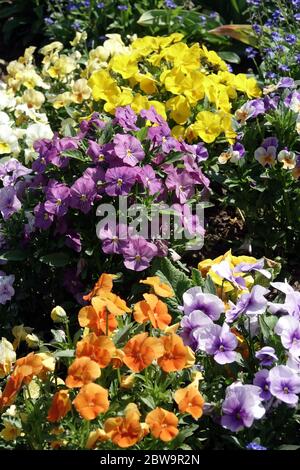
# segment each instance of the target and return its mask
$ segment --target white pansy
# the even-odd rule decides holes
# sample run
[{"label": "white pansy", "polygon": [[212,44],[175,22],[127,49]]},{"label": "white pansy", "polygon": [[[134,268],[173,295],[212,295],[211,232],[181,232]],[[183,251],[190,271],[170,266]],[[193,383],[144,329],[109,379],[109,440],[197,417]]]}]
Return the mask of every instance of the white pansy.
[{"label": "white pansy", "polygon": [[7,125],[0,125],[0,155],[5,154],[12,154],[16,155],[20,152],[20,148],[19,146],[17,137],[11,127]]}]

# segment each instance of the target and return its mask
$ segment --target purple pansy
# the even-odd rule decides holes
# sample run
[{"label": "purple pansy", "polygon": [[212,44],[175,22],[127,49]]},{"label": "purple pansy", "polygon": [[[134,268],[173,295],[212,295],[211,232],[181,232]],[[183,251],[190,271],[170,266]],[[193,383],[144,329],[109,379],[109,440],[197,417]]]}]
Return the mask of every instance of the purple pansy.
[{"label": "purple pansy", "polygon": [[105,156],[103,152],[103,147],[101,146],[96,142],[92,140],[89,140],[89,146],[87,150],[87,155],[92,159],[94,163],[100,163],[104,161],[105,160]]},{"label": "purple pansy", "polygon": [[89,212],[93,203],[94,199],[96,198],[97,192],[95,183],[92,178],[85,177],[81,177],[77,179],[70,189],[70,206],[75,209],[78,209],[85,214]]},{"label": "purple pansy", "polygon": [[235,305],[230,302],[231,307],[226,313],[226,321],[233,322],[243,314],[246,314],[252,316],[261,314],[265,312],[267,305],[267,301],[264,296],[269,292],[267,289],[259,285],[255,285],[252,289],[250,293],[242,294]]},{"label": "purple pansy", "polygon": [[35,225],[36,227],[41,229],[46,230],[50,227],[54,219],[54,215],[47,212],[43,203],[39,203],[34,209],[35,221]]},{"label": "purple pansy", "polygon": [[278,358],[273,347],[265,346],[255,353],[255,357],[260,361],[260,363],[263,367],[268,366],[272,366],[274,362],[278,360]]},{"label": "purple pansy", "polygon": [[140,116],[148,120],[152,123],[158,124],[161,125],[165,124],[166,122],[162,117],[162,116],[158,114],[153,105],[147,110],[145,109],[140,111]]},{"label": "purple pansy", "polygon": [[167,178],[165,182],[166,185],[169,190],[174,190],[177,197],[180,203],[183,204],[194,195],[194,182],[191,176],[184,170],[178,170],[174,168],[168,170],[168,174]]},{"label": "purple pansy", "polygon": [[64,184],[63,184],[53,180],[49,182],[46,192],[46,201],[44,205],[47,212],[55,215],[58,217],[62,217],[67,213],[69,205],[70,195],[70,189]]},{"label": "purple pansy", "polygon": [[0,189],[0,211],[4,220],[8,220],[13,214],[17,212],[21,209],[22,205],[19,199],[18,199],[16,191],[14,187],[10,186],[6,186],[6,187]]},{"label": "purple pansy", "polygon": [[221,299],[219,299],[216,295],[207,293],[203,293],[201,287],[197,286],[189,289],[183,295],[183,306],[184,314],[187,315],[196,310],[201,311],[207,315],[211,320],[215,321],[219,319],[222,312],[224,312],[224,305]]},{"label": "purple pansy", "polygon": [[270,392],[269,370],[265,369],[262,369],[256,373],[254,377],[253,384],[261,388],[261,392],[260,395],[265,401],[269,400],[272,396]]},{"label": "purple pansy", "polygon": [[28,175],[32,173],[32,170],[27,168],[21,164],[17,159],[11,158],[3,164],[0,164],[0,180],[2,180],[4,188],[6,186],[11,186],[15,184],[18,179],[20,177]]},{"label": "purple pansy", "polygon": [[127,226],[121,224],[116,227],[116,230],[111,227],[102,228],[99,233],[99,237],[102,243],[102,249],[104,253],[109,254],[122,254],[124,249],[128,246]]},{"label": "purple pansy", "polygon": [[153,195],[160,192],[162,189],[162,183],[158,178],[157,180],[156,174],[151,165],[144,165],[146,166],[142,167],[138,173],[138,179],[148,191],[150,195]]},{"label": "purple pansy", "polygon": [[117,107],[115,113],[115,117],[114,122],[118,124],[122,127],[124,131],[137,131],[140,129],[136,126],[137,116],[133,110],[128,104],[127,106],[123,107]]},{"label": "purple pansy", "polygon": [[141,144],[139,140],[133,136],[129,135],[116,134],[116,135],[113,141],[115,154],[126,164],[132,167],[137,165],[145,157],[145,153]]},{"label": "purple pansy", "polygon": [[287,366],[281,365],[271,369],[269,372],[270,390],[271,394],[279,400],[290,405],[296,405],[298,402],[298,396],[296,395],[300,393],[300,378],[296,371]]},{"label": "purple pansy", "polygon": [[260,395],[261,389],[254,385],[243,385],[239,382],[233,384],[226,389],[226,396],[222,406],[222,411],[221,426],[234,432],[238,432],[246,427],[250,429],[255,419],[261,419],[265,413],[265,409],[262,405],[262,399]]},{"label": "purple pansy", "polygon": [[122,250],[122,253],[124,257],[124,265],[129,269],[136,271],[141,271],[149,267],[152,260],[157,254],[157,248],[153,243],[149,242],[144,238],[140,236],[135,236],[130,239],[128,243],[127,247]]},{"label": "purple pansy", "polygon": [[106,193],[111,196],[127,195],[130,191],[132,187],[135,183],[137,178],[137,171],[133,168],[123,166],[119,167],[113,168],[108,169],[105,175],[105,180],[107,184],[105,188]]},{"label": "purple pansy", "polygon": [[0,304],[4,305],[6,302],[10,301],[13,296],[14,296],[15,292],[13,285],[15,279],[15,275],[7,275],[2,271],[0,271]]},{"label": "purple pansy", "polygon": [[65,235],[65,245],[74,250],[75,252],[80,253],[82,248],[80,236],[80,233],[79,233],[74,230],[69,230]]},{"label": "purple pansy", "polygon": [[100,194],[104,193],[105,185],[105,171],[101,168],[100,167],[92,168],[90,167],[85,170],[82,176],[86,178],[91,179],[93,180],[96,186],[97,193]]}]

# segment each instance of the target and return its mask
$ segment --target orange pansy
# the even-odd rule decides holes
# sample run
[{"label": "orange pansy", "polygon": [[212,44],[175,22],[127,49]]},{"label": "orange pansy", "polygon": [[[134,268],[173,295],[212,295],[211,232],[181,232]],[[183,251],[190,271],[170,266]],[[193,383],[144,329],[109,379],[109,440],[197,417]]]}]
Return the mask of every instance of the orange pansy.
[{"label": "orange pansy", "polygon": [[23,375],[21,374],[15,374],[10,376],[0,397],[0,410],[6,407],[11,405],[14,401],[18,392],[20,389],[23,383]]},{"label": "orange pansy", "polygon": [[111,363],[113,368],[116,369],[117,369],[123,366],[124,352],[120,349],[116,349],[114,355],[113,355]]},{"label": "orange pansy", "polygon": [[98,428],[90,432],[86,445],[86,449],[93,449],[96,447],[97,443],[105,442],[105,441],[109,440],[109,438],[106,434],[104,430]]},{"label": "orange pansy", "polygon": [[94,383],[90,383],[83,386],[77,396],[73,402],[76,409],[83,419],[92,420],[96,418],[100,413],[104,413],[108,410],[109,406],[108,395],[108,391],[99,385]]},{"label": "orange pansy", "polygon": [[174,296],[174,292],[172,288],[167,284],[162,282],[160,278],[158,276],[154,276],[152,277],[148,277],[144,280],[141,280],[140,283],[148,285],[152,287],[154,291],[155,294],[161,297],[167,298],[168,297],[172,297]]},{"label": "orange pansy", "polygon": [[188,386],[177,390],[174,395],[174,399],[178,405],[179,411],[182,413],[187,413],[191,415],[194,419],[198,419],[202,416],[203,412],[204,399],[198,390],[193,384]]},{"label": "orange pansy", "polygon": [[152,294],[144,294],[143,296],[145,300],[139,302],[135,305],[134,312],[134,316],[135,320],[139,323],[143,323],[147,321],[150,321],[153,327],[163,330],[171,323],[172,317],[168,312],[168,308],[166,304],[159,299],[156,295]]},{"label": "orange pansy", "polygon": [[179,432],[177,428],[178,424],[178,419],[175,414],[164,409],[159,407],[158,407],[146,415],[146,422],[149,426],[151,433],[155,438],[160,439],[165,442],[168,442],[175,438]]},{"label": "orange pansy", "polygon": [[125,301],[115,294],[111,292],[106,292],[106,291],[93,298],[91,302],[93,307],[96,311],[101,310],[104,306],[112,315],[122,315],[131,311],[127,306]]},{"label": "orange pansy", "polygon": [[48,414],[47,418],[49,422],[56,422],[65,417],[67,413],[71,410],[71,402],[69,398],[69,391],[67,390],[61,390],[57,392],[56,392],[54,396],[53,397],[51,406],[48,412]]},{"label": "orange pansy", "polygon": [[130,402],[125,409],[125,416],[123,417],[110,418],[106,420],[104,424],[104,428],[106,433],[114,444],[122,448],[127,448],[133,446],[143,438],[145,434],[145,428],[140,422],[140,414],[136,405]]},{"label": "orange pansy", "polygon": [[88,357],[83,356],[83,357],[76,358],[69,368],[68,371],[68,375],[65,381],[67,387],[72,388],[77,388],[94,381],[101,376],[101,371],[99,365]]},{"label": "orange pansy", "polygon": [[103,273],[99,278],[95,284],[91,292],[84,296],[83,297],[84,300],[89,301],[95,296],[102,292],[111,292],[113,287],[113,279],[117,277],[114,275]]},{"label": "orange pansy", "polygon": [[41,357],[32,353],[28,354],[28,355],[17,360],[15,366],[14,370],[13,375],[17,375],[18,374],[23,376],[23,382],[27,384],[31,381],[33,377],[38,375],[43,369],[43,363]]},{"label": "orange pansy", "polygon": [[80,309],[78,317],[79,323],[81,327],[88,327],[98,335],[105,334],[106,332],[106,323],[108,320],[108,330],[110,333],[115,330],[117,326],[117,322],[114,315],[110,313],[106,310],[105,306],[102,305],[102,309],[96,310],[91,306],[87,306]]},{"label": "orange pansy", "polygon": [[84,356],[88,357],[94,361],[102,368],[107,367],[115,353],[116,348],[113,342],[109,337],[105,336],[98,336],[94,333],[90,333],[89,335],[85,336],[82,340],[77,343],[76,348],[76,357],[80,357]]},{"label": "orange pansy", "polygon": [[123,351],[125,355],[123,361],[129,368],[135,372],[139,372],[150,365],[154,359],[156,359],[163,354],[163,347],[162,343],[160,339],[148,336],[148,333],[140,333],[129,340],[127,344],[124,346]]},{"label": "orange pansy", "polygon": [[158,359],[158,363],[161,368],[166,372],[171,372],[181,370],[186,366],[187,361],[189,357],[189,352],[187,347],[185,346],[181,337],[175,334],[171,334],[163,337],[160,339],[163,341],[164,351],[163,355]]}]

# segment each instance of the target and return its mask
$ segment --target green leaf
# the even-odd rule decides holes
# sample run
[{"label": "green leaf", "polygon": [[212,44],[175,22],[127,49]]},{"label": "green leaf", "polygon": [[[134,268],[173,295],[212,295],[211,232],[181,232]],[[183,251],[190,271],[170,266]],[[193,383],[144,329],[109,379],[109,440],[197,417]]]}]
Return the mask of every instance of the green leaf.
[{"label": "green leaf", "polygon": [[205,292],[210,293],[216,295],[216,287],[210,276],[208,275],[205,280],[204,289]]},{"label": "green leaf", "polygon": [[61,350],[54,352],[54,356],[57,357],[65,357],[70,358],[74,357],[75,353],[75,350],[71,349],[67,349],[65,350]]},{"label": "green leaf", "polygon": [[88,161],[90,161],[90,158],[83,155],[81,151],[79,150],[67,150],[61,153],[62,156],[77,160],[85,162]]},{"label": "green leaf", "polygon": [[171,285],[175,293],[179,305],[182,301],[182,294],[194,285],[190,278],[180,270],[173,265],[171,261],[167,258],[160,258],[153,264],[152,271],[154,271],[154,275],[158,276],[164,281],[165,281]]},{"label": "green leaf", "polygon": [[239,55],[233,52],[227,51],[222,51],[217,54],[225,61],[231,63],[239,64],[240,63],[240,59]]},{"label": "green leaf", "polygon": [[259,322],[264,339],[266,340],[272,335],[275,325],[278,320],[277,317],[274,316],[274,317],[269,316],[269,317],[264,314],[265,315],[259,315]]},{"label": "green leaf", "polygon": [[136,139],[137,137],[140,141],[144,141],[147,136],[148,132],[148,128],[146,127],[144,127],[139,130],[139,131],[135,133]]},{"label": "green leaf", "polygon": [[228,36],[239,41],[256,47],[258,43],[257,42],[257,37],[254,33],[251,25],[244,24],[240,25],[231,24],[227,25],[223,25],[209,31],[209,33],[214,34],[218,36],[224,36],[222,35]]},{"label": "green leaf", "polygon": [[63,267],[67,265],[70,261],[70,256],[68,253],[64,252],[58,252],[46,255],[40,257],[40,261],[43,263],[53,267]]},{"label": "green leaf", "polygon": [[277,449],[280,450],[294,450],[294,451],[299,449],[300,447],[300,445],[291,445],[285,444],[287,445],[282,445]]},{"label": "green leaf", "polygon": [[203,288],[205,285],[205,281],[202,276],[200,271],[198,269],[192,268],[192,280],[195,286],[199,286]]},{"label": "green leaf", "polygon": [[27,253],[23,250],[12,250],[4,252],[0,256],[0,260],[7,261],[24,261],[27,257]]}]

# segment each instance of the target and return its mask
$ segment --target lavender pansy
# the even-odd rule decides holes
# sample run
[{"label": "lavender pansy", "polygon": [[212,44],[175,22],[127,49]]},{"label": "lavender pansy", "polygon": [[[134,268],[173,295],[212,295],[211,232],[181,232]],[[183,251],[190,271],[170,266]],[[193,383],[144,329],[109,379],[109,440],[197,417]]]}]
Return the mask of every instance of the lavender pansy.
[{"label": "lavender pansy", "polygon": [[287,366],[281,365],[271,369],[269,372],[270,390],[271,394],[279,400],[290,405],[296,405],[298,402],[298,396],[296,395],[300,393],[300,378],[298,374],[292,369]]},{"label": "lavender pansy", "polygon": [[204,351],[208,354],[213,356],[215,361],[220,364],[225,364],[234,362],[237,358],[237,354],[235,351],[238,345],[237,337],[230,331],[229,327],[225,322],[222,326],[212,323],[202,328],[202,326],[196,330],[193,335],[197,341],[197,349]]},{"label": "lavender pansy", "polygon": [[222,412],[221,425],[225,428],[235,432],[241,431],[242,429],[251,427],[255,419],[261,419],[265,413],[265,409],[262,404],[261,389],[254,385],[242,385],[241,383],[237,382],[228,387],[227,386],[225,399],[222,405]]},{"label": "lavender pansy", "polygon": [[281,337],[281,342],[285,349],[288,349],[290,354],[294,356],[300,356],[300,322],[297,318],[287,315],[280,317],[274,329],[274,332]]},{"label": "lavender pansy", "polygon": [[0,189],[0,211],[4,220],[8,220],[14,213],[19,212],[22,206],[21,201],[18,199],[16,191],[14,187],[10,186],[6,186],[6,187]]},{"label": "lavender pansy", "polygon": [[253,385],[255,385],[261,388],[261,391],[260,396],[266,401],[271,399],[272,397],[270,390],[269,370],[265,369],[263,369],[259,371],[254,375]]},{"label": "lavender pansy", "polygon": [[207,293],[203,293],[201,287],[197,286],[198,287],[193,287],[186,291],[183,295],[183,306],[184,314],[187,315],[196,310],[201,311],[207,315],[211,320],[215,321],[219,319],[222,312],[224,312],[224,305],[221,299],[219,299],[216,295]]},{"label": "lavender pansy", "polygon": [[263,367],[268,366],[272,366],[274,362],[278,360],[278,358],[273,347],[265,346],[255,353],[255,357],[260,361],[260,363]]},{"label": "lavender pansy", "polygon": [[243,314],[252,315],[259,315],[265,312],[267,305],[267,301],[264,296],[269,292],[267,289],[259,285],[255,285],[252,289],[250,293],[246,293],[241,295],[236,305],[235,305],[230,302],[231,307],[226,313],[226,321],[233,322]]}]

